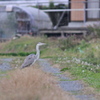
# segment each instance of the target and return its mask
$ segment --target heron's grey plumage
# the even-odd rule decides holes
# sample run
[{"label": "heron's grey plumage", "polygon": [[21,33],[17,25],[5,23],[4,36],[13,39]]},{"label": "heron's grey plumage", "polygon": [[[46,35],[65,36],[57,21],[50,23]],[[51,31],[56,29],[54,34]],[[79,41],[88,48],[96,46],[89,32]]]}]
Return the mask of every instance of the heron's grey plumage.
[{"label": "heron's grey plumage", "polygon": [[28,55],[24,61],[24,62],[21,67],[22,68],[29,66],[34,62],[35,56],[34,54],[29,54],[31,55]]},{"label": "heron's grey plumage", "polygon": [[37,59],[38,61],[40,54],[39,46],[44,45],[46,44],[44,43],[39,42],[36,46],[36,51],[37,51],[36,55],[34,54],[32,54],[28,55],[24,61],[24,62],[21,67],[22,68],[24,68],[34,64]]}]

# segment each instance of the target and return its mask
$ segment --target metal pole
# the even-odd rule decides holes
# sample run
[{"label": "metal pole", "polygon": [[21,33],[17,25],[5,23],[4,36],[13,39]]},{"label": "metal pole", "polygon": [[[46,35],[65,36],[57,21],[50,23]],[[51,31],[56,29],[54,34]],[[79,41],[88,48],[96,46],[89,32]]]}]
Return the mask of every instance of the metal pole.
[{"label": "metal pole", "polygon": [[83,2],[84,6],[84,25],[86,21],[86,2]]},{"label": "metal pole", "polygon": [[64,11],[59,19],[59,20],[56,26],[54,26],[54,29],[57,29],[65,13],[65,11]]},{"label": "metal pole", "polygon": [[38,23],[40,23],[40,14],[39,5],[39,1],[37,0],[37,4],[38,14],[38,20],[39,18]]}]

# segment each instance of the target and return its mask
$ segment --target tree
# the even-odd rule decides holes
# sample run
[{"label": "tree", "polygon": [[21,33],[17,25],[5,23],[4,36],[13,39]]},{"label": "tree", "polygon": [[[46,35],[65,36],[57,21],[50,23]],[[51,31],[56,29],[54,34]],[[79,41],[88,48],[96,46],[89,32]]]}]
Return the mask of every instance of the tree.
[{"label": "tree", "polygon": [[55,2],[51,1],[49,3],[49,7],[50,9],[54,9],[55,8],[54,3]]}]

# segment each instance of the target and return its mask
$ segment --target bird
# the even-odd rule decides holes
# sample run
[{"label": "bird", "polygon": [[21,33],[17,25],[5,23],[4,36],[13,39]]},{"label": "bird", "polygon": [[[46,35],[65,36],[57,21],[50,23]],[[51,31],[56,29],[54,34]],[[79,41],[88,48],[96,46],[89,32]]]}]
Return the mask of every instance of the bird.
[{"label": "bird", "polygon": [[36,46],[36,56],[35,54],[31,54],[26,57],[22,65],[21,64],[21,69],[27,67],[31,66],[32,65],[38,60],[40,56],[40,52],[39,47],[43,45],[46,45],[46,43],[39,42]]}]

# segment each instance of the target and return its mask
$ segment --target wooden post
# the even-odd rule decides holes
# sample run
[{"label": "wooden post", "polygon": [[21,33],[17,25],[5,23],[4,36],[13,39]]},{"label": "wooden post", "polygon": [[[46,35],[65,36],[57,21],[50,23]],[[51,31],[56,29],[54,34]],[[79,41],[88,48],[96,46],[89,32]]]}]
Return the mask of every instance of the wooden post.
[{"label": "wooden post", "polygon": [[61,31],[61,37],[64,38],[64,33],[65,32]]}]

